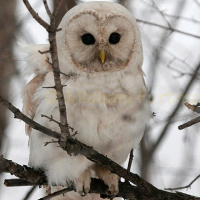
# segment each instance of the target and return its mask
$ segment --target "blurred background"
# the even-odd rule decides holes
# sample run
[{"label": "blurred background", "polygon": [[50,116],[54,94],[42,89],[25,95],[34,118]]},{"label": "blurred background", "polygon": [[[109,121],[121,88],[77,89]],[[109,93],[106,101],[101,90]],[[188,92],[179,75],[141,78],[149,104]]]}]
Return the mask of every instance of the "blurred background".
[{"label": "blurred background", "polygon": [[[149,91],[149,101],[151,101],[152,111],[157,115],[150,120],[146,130],[145,135],[141,143],[134,152],[134,161],[132,167],[132,172],[136,173],[160,189],[171,187],[178,187],[186,185],[200,174],[200,161],[199,157],[200,151],[200,123],[181,131],[177,127],[183,123],[198,116],[198,115],[184,107],[184,102],[195,104],[200,101],[200,13],[200,0],[112,0],[125,6],[131,11],[138,21],[141,33],[144,50],[144,60],[143,69],[146,75],[145,78],[146,84]],[[25,63],[19,49],[17,43],[20,42],[43,44],[48,42],[48,37],[46,32],[29,14],[21,0],[1,0],[0,9],[0,22],[1,26],[0,35],[0,92],[16,106],[21,109],[23,90],[27,81],[23,74]],[[4,107],[0,106],[0,150],[4,157],[12,160],[22,165],[27,165],[29,152],[28,147],[28,138],[25,134],[24,129],[24,123],[14,119],[12,114],[7,111]],[[5,178],[14,178],[8,174],[0,174],[0,200],[23,200],[27,199],[34,200],[45,196],[41,188],[24,187],[6,188],[3,184]],[[42,18],[48,21],[48,18],[41,0],[29,0],[32,5]],[[64,0],[57,21],[58,24],[67,10],[82,1]],[[200,180],[198,180],[189,188],[181,191],[193,195],[200,196]],[[57,4],[58,0],[49,0],[52,9]]]}]

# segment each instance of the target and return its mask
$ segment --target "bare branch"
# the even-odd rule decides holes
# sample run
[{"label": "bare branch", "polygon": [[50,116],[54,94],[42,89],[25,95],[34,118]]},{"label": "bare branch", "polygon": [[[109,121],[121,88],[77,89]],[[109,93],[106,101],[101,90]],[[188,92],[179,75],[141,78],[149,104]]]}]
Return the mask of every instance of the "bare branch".
[{"label": "bare branch", "polygon": [[42,126],[25,115],[18,109],[9,102],[4,98],[0,95],[0,103],[5,106],[12,112],[13,112],[15,118],[19,119],[30,125],[31,127],[41,132],[46,134],[51,137],[58,139],[60,138],[60,133],[58,133],[49,129],[45,128],[47,127]]},{"label": "bare branch", "polygon": [[192,105],[187,102],[186,101],[185,105],[187,108],[195,112],[200,113],[200,104],[199,101],[196,105]]},{"label": "bare branch", "polygon": [[[179,130],[181,130],[191,126],[200,122],[200,116],[198,117],[197,117],[179,126],[178,127]],[[200,103],[195,104],[197,105],[192,105],[187,102],[186,101],[185,105],[187,108],[195,112],[200,113]]]},{"label": "bare branch", "polygon": [[177,19],[183,20],[195,23],[198,23],[199,25],[200,21],[197,20],[192,18],[188,18],[186,17],[180,16],[169,14],[165,12],[163,12],[166,17]]},{"label": "bare branch", "polygon": [[198,117],[197,117],[179,126],[178,127],[179,130],[182,130],[186,128],[191,126],[200,122],[200,116]]},{"label": "bare branch", "polygon": [[63,90],[63,86],[61,82],[60,75],[59,61],[58,58],[57,50],[56,31],[57,33],[56,21],[55,17],[57,13],[60,5],[61,5],[62,1],[63,0],[60,0],[59,4],[58,5],[54,10],[53,15],[55,16],[52,18],[51,18],[49,35],[50,49],[52,61],[52,67],[54,76],[55,86],[57,97],[59,107],[60,117],[60,126],[61,132],[60,145],[64,147],[65,147],[67,138],[71,135],[70,134],[68,127],[67,114],[66,107],[65,103]]},{"label": "bare branch", "polygon": [[48,200],[60,195],[63,195],[68,192],[75,190],[75,188],[73,187],[70,187],[63,189],[56,192],[50,194],[44,197],[39,199],[40,200]]},{"label": "bare branch", "polygon": [[48,89],[55,89],[55,86],[44,86],[41,88]]},{"label": "bare branch", "polygon": [[44,5],[47,13],[50,19],[53,17],[54,17],[50,10],[46,0],[43,0]]},{"label": "bare branch", "polygon": [[52,114],[51,117],[45,116],[47,115],[42,114],[41,117],[44,117],[50,120],[50,123],[52,121],[59,125],[60,125],[60,122],[57,121],[53,119],[53,118]]},{"label": "bare branch", "polygon": [[171,190],[169,191],[179,190],[191,188],[192,184],[198,179],[200,178],[200,175],[198,175],[195,179],[191,181],[188,185],[180,187],[174,188],[165,188],[165,190]]},{"label": "bare branch", "polygon": [[40,17],[34,10],[30,4],[28,0],[23,0],[24,3],[27,8],[34,19],[48,31],[49,31],[50,26],[49,25],[48,23],[47,23],[41,18]]},{"label": "bare branch", "polygon": [[50,48],[49,50],[51,55],[52,61],[52,68],[54,76],[55,86],[57,97],[59,107],[60,117],[61,139],[60,137],[61,144],[60,142],[61,147],[62,146],[66,144],[67,137],[71,136],[68,128],[67,115],[64,97],[63,90],[63,85],[61,84],[60,73],[59,62],[57,52],[57,47],[56,36],[57,28],[55,24],[55,14],[56,14],[62,0],[60,0],[60,1],[57,7],[54,9],[53,16],[50,17],[50,25],[48,25],[48,29],[45,25],[44,22],[37,14],[33,9],[28,1],[29,0],[23,0],[27,8],[32,15],[39,23],[43,25],[44,28],[48,31],[49,35]]},{"label": "bare branch", "polygon": [[129,159],[127,171],[130,172],[133,159],[134,155],[133,157],[133,151],[135,150],[131,149]]},{"label": "bare branch", "polygon": [[138,21],[136,22],[143,23],[149,25],[155,26],[160,28],[168,30],[172,32],[175,32],[185,35],[196,38],[200,39],[200,35],[197,35],[190,33],[179,30],[172,27],[169,27],[158,24],[151,22],[146,21],[139,19],[135,19]]},{"label": "bare branch", "polygon": [[32,183],[36,183],[40,185],[41,184],[47,181],[44,178],[43,173],[42,171],[38,171],[34,170],[31,168],[27,166],[22,166],[18,164],[4,158],[2,157],[4,156],[0,156],[0,172],[6,172],[14,175],[24,180],[28,181]]},{"label": "bare branch", "polygon": [[50,53],[50,50],[45,51],[41,51],[39,50],[37,51],[41,54],[45,54]]},{"label": "bare branch", "polygon": [[30,190],[28,191],[23,199],[24,200],[29,200],[31,195],[32,195],[35,190],[37,187],[38,186],[32,186]]}]

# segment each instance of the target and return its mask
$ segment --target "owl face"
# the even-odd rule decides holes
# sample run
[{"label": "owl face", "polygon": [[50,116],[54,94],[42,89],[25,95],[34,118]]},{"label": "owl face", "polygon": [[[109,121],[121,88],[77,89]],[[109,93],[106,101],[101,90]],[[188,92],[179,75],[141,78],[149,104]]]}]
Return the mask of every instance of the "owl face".
[{"label": "owl face", "polygon": [[126,68],[131,60],[133,59],[136,47],[138,44],[137,39],[136,28],[133,23],[130,19],[115,9],[109,10],[107,6],[106,10],[102,8],[106,6],[104,3],[97,3],[100,5],[98,7],[92,8],[92,6],[88,6],[88,8],[80,11],[70,17],[70,18],[65,25],[64,30],[64,40],[65,48],[71,60],[75,67],[82,71],[89,72],[98,72],[115,71],[120,70]]}]

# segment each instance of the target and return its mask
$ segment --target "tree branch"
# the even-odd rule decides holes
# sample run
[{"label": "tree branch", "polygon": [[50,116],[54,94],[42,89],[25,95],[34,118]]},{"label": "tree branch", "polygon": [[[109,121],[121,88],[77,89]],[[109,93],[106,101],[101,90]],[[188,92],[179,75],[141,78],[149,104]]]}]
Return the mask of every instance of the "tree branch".
[{"label": "tree branch", "polygon": [[60,145],[64,147],[65,147],[66,141],[70,134],[68,127],[67,114],[64,96],[63,90],[63,86],[61,82],[60,76],[59,59],[58,61],[57,47],[56,34],[57,30],[56,23],[56,16],[59,8],[62,2],[62,0],[60,0],[60,1],[57,6],[57,7],[54,8],[53,17],[50,18],[50,27],[49,36],[50,48],[50,52],[52,60],[52,68],[54,76],[55,86],[58,101],[60,116],[60,126],[61,132]]},{"label": "tree branch", "polygon": [[24,3],[30,13],[34,19],[48,31],[49,31],[50,26],[49,25],[48,23],[47,23],[41,18],[40,17],[34,10],[30,4],[28,0],[23,0]]},{"label": "tree branch", "polygon": [[200,122],[200,116],[197,117],[179,126],[178,127],[179,130],[182,130],[186,128],[191,126]]},{"label": "tree branch", "polygon": [[195,181],[200,178],[200,176],[199,174],[196,178],[191,181],[188,185],[180,187],[174,188],[165,188],[165,190],[170,190],[171,191],[185,189],[190,188]]},{"label": "tree branch", "polygon": [[170,31],[179,33],[185,35],[199,39],[200,39],[200,35],[196,35],[191,33],[185,32],[174,28],[170,26],[171,27],[165,26],[151,22],[146,21],[139,19],[135,19],[138,21],[136,22],[143,23],[149,25],[155,26],[160,28],[165,29]]},{"label": "tree branch", "polygon": [[27,166],[22,166],[18,164],[4,158],[2,157],[4,156],[0,156],[0,172],[6,172],[14,175],[22,179],[32,183],[41,185],[42,183],[46,182],[46,179],[44,179],[44,176],[42,171],[38,171],[34,170],[31,168]]},{"label": "tree branch", "polygon": [[45,6],[45,8],[48,14],[50,14],[50,25],[43,21],[33,9],[30,4],[28,0],[23,0],[24,3],[31,14],[35,20],[39,23],[47,30],[49,34],[50,52],[52,60],[52,68],[54,76],[55,87],[58,101],[60,116],[60,127],[61,131],[60,144],[61,146],[65,147],[66,141],[70,134],[68,127],[67,116],[65,101],[64,99],[63,86],[61,82],[60,75],[60,71],[58,58],[57,49],[56,32],[58,31],[56,25],[56,21],[55,17],[62,2],[62,0],[58,3],[58,6],[54,8],[53,16],[49,13],[50,11],[48,6],[45,0],[43,1]]},{"label": "tree branch", "polygon": [[[200,198],[191,196],[183,193],[172,193],[165,191],[160,190],[156,188],[153,191],[151,187],[149,189],[150,184],[145,185],[147,186],[146,191],[150,191],[148,193],[143,190],[142,188],[134,186],[127,182],[119,182],[119,193],[116,197],[122,197],[126,199],[145,200],[159,200],[157,199],[163,200],[167,199],[170,200],[200,200]],[[5,180],[5,184],[7,187],[18,186],[42,185],[46,185],[47,184],[46,180],[46,176],[42,173],[32,169],[33,168],[24,168],[24,167],[12,162],[12,161],[5,160],[2,156],[0,160],[7,164],[7,161],[10,166],[10,164],[17,167],[14,171],[18,171],[19,172],[15,175],[19,176],[23,178],[23,179],[12,179]],[[91,188],[89,193],[94,193],[104,195],[104,197],[109,197],[105,195],[108,188],[101,180],[92,178],[91,183]],[[73,190],[75,191],[75,186],[71,185],[66,188],[60,191],[53,193],[50,195],[40,199],[41,200],[45,200]],[[37,181],[33,180],[32,177],[33,174],[36,174],[38,178],[37,177]],[[6,168],[5,171],[8,172],[12,168]],[[27,174],[24,181],[24,177],[23,174]],[[30,178],[28,175],[30,172]],[[34,182],[29,182],[31,180]]]}]

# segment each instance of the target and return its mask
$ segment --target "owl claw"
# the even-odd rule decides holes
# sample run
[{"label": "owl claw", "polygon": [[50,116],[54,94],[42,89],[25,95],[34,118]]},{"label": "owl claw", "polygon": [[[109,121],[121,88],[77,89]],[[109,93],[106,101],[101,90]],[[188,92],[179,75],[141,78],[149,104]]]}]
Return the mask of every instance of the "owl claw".
[{"label": "owl claw", "polygon": [[110,196],[116,196],[119,192],[118,184],[119,178],[119,176],[115,174],[111,173],[111,171],[103,167],[96,165],[91,169],[93,169],[98,177],[103,180],[105,184],[109,187],[107,191],[106,192],[107,195]]},{"label": "owl claw", "polygon": [[117,185],[112,184],[106,192],[107,195],[110,196],[115,196],[119,193],[118,184],[117,182]]},{"label": "owl claw", "polygon": [[81,195],[79,196],[86,196],[87,194],[90,190],[91,175],[89,170],[85,170],[87,171],[84,171],[76,181],[76,188],[77,192]]}]

